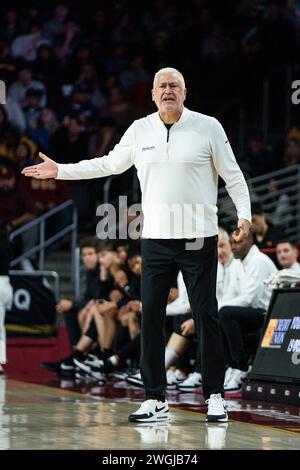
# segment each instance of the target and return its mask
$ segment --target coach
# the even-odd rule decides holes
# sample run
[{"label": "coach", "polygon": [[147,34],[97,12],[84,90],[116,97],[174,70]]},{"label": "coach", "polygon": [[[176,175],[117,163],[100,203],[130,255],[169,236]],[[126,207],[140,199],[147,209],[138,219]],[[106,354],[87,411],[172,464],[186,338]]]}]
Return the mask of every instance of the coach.
[{"label": "coach", "polygon": [[24,169],[23,174],[40,179],[53,178],[69,180],[78,179],[89,179],[122,173],[132,166],[136,166],[142,192],[142,206],[144,218],[142,237],[142,293],[141,372],[145,388],[146,400],[137,411],[129,416],[129,421],[161,421],[169,419],[168,403],[165,398],[166,378],[164,362],[165,346],[164,327],[168,294],[175,270],[179,267],[182,272],[187,289],[201,347],[203,386],[203,392],[208,404],[207,421],[228,421],[226,407],[223,398],[224,364],[222,339],[217,314],[216,287],[217,257],[217,203],[218,174],[225,180],[227,189],[237,209],[239,230],[235,233],[236,240],[240,240],[247,236],[250,226],[251,215],[248,189],[222,126],[215,118],[191,111],[184,107],[186,92],[184,78],[180,72],[172,68],[165,68],[158,71],[154,78],[152,97],[159,111],[133,122],[120,141],[108,155],[72,164],[58,164],[41,153],[44,162]]}]

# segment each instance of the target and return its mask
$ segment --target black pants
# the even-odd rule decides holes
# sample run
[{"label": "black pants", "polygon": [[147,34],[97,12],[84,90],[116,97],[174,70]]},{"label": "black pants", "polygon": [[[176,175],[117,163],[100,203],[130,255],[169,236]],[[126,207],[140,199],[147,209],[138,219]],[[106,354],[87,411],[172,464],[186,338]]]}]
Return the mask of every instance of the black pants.
[{"label": "black pants", "polygon": [[179,268],[182,272],[195,322],[196,329],[200,342],[202,363],[203,393],[207,399],[211,393],[223,393],[224,369],[223,345],[217,310],[216,289],[217,255],[217,236],[204,238],[203,248],[195,250],[186,249],[187,239],[142,239],[142,270],[141,289],[143,310],[142,312],[141,347],[141,362],[140,367],[145,390],[146,398],[164,399],[166,390],[165,353],[165,328],[167,299],[174,272]]},{"label": "black pants", "polygon": [[219,316],[223,333],[225,338],[226,357],[228,357],[228,366],[242,370],[248,370],[248,364],[243,337],[245,333],[260,329],[264,323],[265,315],[265,311],[262,309],[258,309],[247,307],[226,306],[221,308],[219,312]]}]

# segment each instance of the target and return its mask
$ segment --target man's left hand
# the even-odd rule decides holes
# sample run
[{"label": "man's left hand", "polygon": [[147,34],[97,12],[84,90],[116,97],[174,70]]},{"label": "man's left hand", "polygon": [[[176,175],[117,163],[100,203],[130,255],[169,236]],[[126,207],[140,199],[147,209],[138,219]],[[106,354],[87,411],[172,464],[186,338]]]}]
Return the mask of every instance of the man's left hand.
[{"label": "man's left hand", "polygon": [[239,219],[237,225],[238,229],[233,232],[232,235],[233,239],[237,242],[244,240],[248,235],[250,230],[250,225],[251,225],[249,221],[245,219]]}]

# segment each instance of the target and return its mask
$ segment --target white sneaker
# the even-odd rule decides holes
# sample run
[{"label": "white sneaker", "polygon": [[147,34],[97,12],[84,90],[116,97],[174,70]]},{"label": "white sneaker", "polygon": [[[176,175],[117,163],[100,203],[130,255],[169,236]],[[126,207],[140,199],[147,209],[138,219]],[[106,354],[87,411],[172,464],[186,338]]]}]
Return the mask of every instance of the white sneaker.
[{"label": "white sneaker", "polygon": [[186,376],[181,370],[177,369],[175,370],[169,369],[166,373],[167,385],[167,389],[172,390],[176,389],[177,384],[184,381],[187,377]]},{"label": "white sneaker", "polygon": [[227,422],[228,420],[228,416],[226,408],[226,403],[224,399],[222,398],[221,394],[211,394],[209,399],[208,399],[204,402],[208,404],[208,410],[206,420],[208,422]]},{"label": "white sneaker", "polygon": [[135,412],[131,414],[128,418],[130,422],[155,422],[166,421],[170,419],[169,414],[169,409],[167,399],[163,402],[155,399],[148,399],[142,403],[139,409]]},{"label": "white sneaker", "polygon": [[224,390],[225,392],[234,391],[240,391],[244,380],[247,376],[251,369],[251,365],[247,371],[242,371],[238,369],[232,369],[227,381],[225,380],[224,386]]},{"label": "white sneaker", "polygon": [[224,387],[226,386],[230,379],[232,374],[233,369],[230,367],[228,367],[225,372],[224,383]]},{"label": "white sneaker", "polygon": [[196,390],[202,387],[202,376],[201,374],[197,372],[192,372],[194,373],[190,373],[188,377],[182,382],[177,385],[177,389],[183,392],[187,390],[187,392]]}]

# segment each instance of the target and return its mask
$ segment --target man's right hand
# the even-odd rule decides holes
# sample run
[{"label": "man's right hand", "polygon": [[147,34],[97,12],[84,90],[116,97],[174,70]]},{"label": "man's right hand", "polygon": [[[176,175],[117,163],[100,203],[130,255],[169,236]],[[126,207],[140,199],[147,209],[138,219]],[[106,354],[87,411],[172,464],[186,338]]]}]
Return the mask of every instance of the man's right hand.
[{"label": "man's right hand", "polygon": [[26,167],[22,170],[22,174],[28,177],[32,177],[36,179],[47,179],[56,178],[58,174],[58,168],[56,162],[51,159],[45,155],[43,153],[39,152],[39,156],[43,161],[44,162],[39,164],[27,167]]}]

